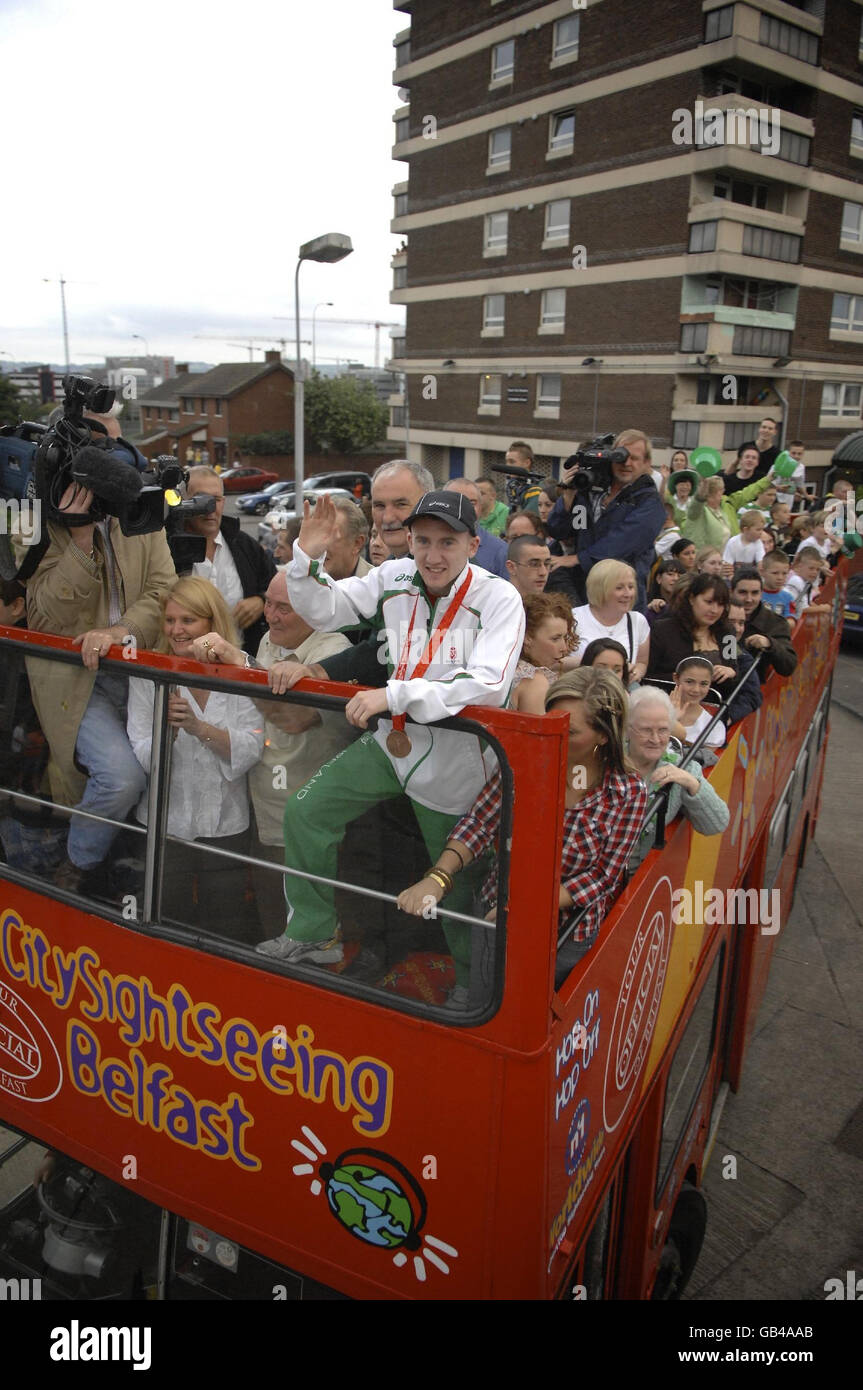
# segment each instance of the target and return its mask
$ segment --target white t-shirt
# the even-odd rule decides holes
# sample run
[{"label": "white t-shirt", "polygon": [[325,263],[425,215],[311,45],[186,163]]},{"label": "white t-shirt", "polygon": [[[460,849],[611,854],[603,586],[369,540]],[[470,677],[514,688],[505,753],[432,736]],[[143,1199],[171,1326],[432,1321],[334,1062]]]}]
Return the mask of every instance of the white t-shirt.
[{"label": "white t-shirt", "polygon": [[777,491],[777,501],[791,504],[797,495],[796,489],[804,484],[805,480],[805,467],[801,462],[789,478],[780,480],[789,488],[793,484],[794,491]]},{"label": "white t-shirt", "polygon": [[[686,743],[693,744],[709,723],[713,716],[708,710],[703,710],[701,714],[692,725],[684,726],[686,730]],[[720,720],[714,727],[707,739],[705,746],[712,748],[719,748],[725,745],[726,733],[725,727]]]},{"label": "white t-shirt", "polygon": [[[590,641],[606,638],[619,642],[627,653],[630,664],[636,660],[639,648],[648,639],[650,630],[646,618],[638,612],[625,613],[613,627],[607,627],[599,622],[589,604],[574,608],[573,613],[577,628],[579,661]],[[627,618],[631,621],[632,638],[630,642]]]},{"label": "white t-shirt", "polygon": [[825,537],[824,541],[819,541],[813,536],[809,538],[802,540],[795,551],[795,555],[802,549],[807,546],[816,547],[825,560],[829,560],[833,553],[833,548],[829,537]]},{"label": "white t-shirt", "polygon": [[722,557],[724,562],[737,565],[743,564],[752,565],[759,565],[765,554],[765,548],[762,541],[746,542],[741,534],[730,538],[723,549]]}]

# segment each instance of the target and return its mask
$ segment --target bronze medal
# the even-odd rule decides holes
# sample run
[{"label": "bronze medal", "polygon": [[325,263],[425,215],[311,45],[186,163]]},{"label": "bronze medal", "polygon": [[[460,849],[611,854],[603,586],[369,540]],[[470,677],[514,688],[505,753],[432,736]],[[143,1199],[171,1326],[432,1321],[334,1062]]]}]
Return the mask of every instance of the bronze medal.
[{"label": "bronze medal", "polygon": [[404,730],[393,728],[386,738],[386,744],[387,748],[394,757],[399,759],[404,758],[412,751],[412,745],[411,740]]}]

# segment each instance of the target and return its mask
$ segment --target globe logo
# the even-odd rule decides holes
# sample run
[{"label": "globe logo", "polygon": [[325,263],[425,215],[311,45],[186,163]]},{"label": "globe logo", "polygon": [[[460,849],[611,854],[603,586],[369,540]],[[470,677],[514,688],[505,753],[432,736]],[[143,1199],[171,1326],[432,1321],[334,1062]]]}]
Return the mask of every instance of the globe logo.
[{"label": "globe logo", "polygon": [[394,1249],[403,1246],[412,1249],[418,1248],[420,1241],[415,1228],[414,1214],[409,1201],[401,1187],[392,1177],[365,1163],[348,1163],[338,1166],[323,1165],[321,1176],[325,1179],[327,1200],[331,1211],[352,1235],[372,1245]]}]

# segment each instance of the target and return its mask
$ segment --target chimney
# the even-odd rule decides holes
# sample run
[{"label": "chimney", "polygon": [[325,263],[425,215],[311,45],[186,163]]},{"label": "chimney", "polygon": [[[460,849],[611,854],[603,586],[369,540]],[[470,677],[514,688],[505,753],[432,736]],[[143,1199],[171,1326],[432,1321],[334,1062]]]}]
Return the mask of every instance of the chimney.
[{"label": "chimney", "polygon": [[280,350],[274,349],[265,351],[265,363],[281,363],[281,354]]},{"label": "chimney", "polygon": [[189,363],[175,363],[175,375],[178,376],[188,374],[189,370]]}]

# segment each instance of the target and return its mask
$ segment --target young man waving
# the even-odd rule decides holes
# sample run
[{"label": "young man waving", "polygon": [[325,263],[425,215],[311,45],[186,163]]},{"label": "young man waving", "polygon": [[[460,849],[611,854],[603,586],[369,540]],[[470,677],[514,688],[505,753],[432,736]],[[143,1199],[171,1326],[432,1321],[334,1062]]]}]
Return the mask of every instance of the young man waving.
[{"label": "young man waving", "polygon": [[[523,602],[512,585],[470,564],[478,546],[476,512],[466,496],[448,492],[429,492],[421,498],[405,523],[411,534],[411,557],[387,561],[363,577],[333,581],[326,572],[326,554],[337,512],[328,498],[321,498],[313,514],[306,505],[303,525],[286,576],[292,606],[314,629],[332,631],[370,622],[378,631],[390,678],[382,689],[362,690],[345,707],[349,723],[366,730],[370,719],[380,715],[379,726],[325,765],[318,775],[287,802],[284,825],[287,865],[333,880],[345,827],[372,804],[408,792],[432,862],[437,859],[458,817],[469,809],[491,772],[477,736],[434,729],[435,722],[456,715],[468,704],[505,705],[525,632]],[[312,879],[286,878],[287,933],[258,945],[258,952],[283,960],[328,963],[342,960],[331,887]],[[445,929],[456,966],[457,985],[467,985],[470,954],[470,930],[453,924]],[[457,886],[447,902],[454,911],[470,911],[470,891]],[[299,679],[285,666],[283,681],[272,680],[277,694]]]}]

